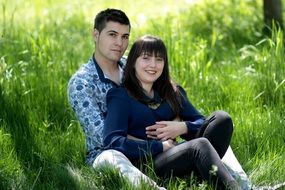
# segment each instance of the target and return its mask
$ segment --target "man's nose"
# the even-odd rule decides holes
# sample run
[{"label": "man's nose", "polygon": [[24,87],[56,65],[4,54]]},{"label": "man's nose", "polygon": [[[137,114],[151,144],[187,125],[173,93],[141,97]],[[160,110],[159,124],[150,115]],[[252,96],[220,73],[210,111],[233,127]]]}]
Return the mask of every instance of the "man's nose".
[{"label": "man's nose", "polygon": [[122,46],[123,42],[123,39],[121,37],[117,37],[116,41],[116,45],[121,46]]}]

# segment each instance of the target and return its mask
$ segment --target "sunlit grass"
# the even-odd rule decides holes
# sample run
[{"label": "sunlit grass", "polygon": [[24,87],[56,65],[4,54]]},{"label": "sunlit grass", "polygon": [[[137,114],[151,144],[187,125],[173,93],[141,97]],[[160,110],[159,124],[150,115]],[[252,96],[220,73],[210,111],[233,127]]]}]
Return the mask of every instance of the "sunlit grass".
[{"label": "sunlit grass", "polygon": [[[23,0],[15,1],[1,0],[0,5],[0,108],[0,189],[93,189],[105,187],[109,189],[132,189],[131,185],[123,180],[118,173],[109,168],[94,170],[85,166],[85,140],[79,124],[67,102],[66,87],[70,77],[82,63],[86,62],[92,54],[94,45],[91,35],[94,17],[97,12],[108,7],[122,8],[129,15],[132,24],[131,43],[138,37],[147,33],[161,36],[168,47],[172,78],[186,89],[189,97],[195,106],[206,115],[215,110],[222,109],[230,113],[236,126],[232,142],[232,148],[254,184],[273,184],[285,181],[285,153],[284,149],[285,137],[284,95],[285,90],[284,37],[282,31],[274,31],[272,37],[262,36],[262,7],[260,1],[223,1],[219,0],[189,1],[163,1],[159,0],[147,1],[108,1],[104,0],[92,1],[69,1],[63,0],[55,1]],[[152,172],[147,170],[147,174],[169,189],[184,189],[190,186],[194,189],[208,189],[207,184],[197,184],[192,178],[182,179],[173,178],[167,181],[159,180]],[[140,189],[152,189],[144,183]],[[103,171],[105,176],[98,178]]]}]

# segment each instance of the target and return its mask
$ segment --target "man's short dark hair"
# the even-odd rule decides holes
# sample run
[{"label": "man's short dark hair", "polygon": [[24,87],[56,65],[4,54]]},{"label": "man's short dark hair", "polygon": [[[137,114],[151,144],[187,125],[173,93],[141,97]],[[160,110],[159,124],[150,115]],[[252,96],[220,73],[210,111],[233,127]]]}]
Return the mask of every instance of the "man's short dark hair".
[{"label": "man's short dark hair", "polygon": [[121,24],[128,25],[129,25],[131,28],[129,19],[126,14],[122,11],[121,10],[108,8],[108,9],[102,11],[97,14],[94,21],[94,29],[97,29],[100,33],[105,27],[107,22],[110,21],[117,22]]}]

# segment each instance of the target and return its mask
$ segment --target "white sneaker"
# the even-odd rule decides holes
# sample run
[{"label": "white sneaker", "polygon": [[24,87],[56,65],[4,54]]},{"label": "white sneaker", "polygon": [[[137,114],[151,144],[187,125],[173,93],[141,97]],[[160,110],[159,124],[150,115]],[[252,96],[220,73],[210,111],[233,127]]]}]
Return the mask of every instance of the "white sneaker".
[{"label": "white sneaker", "polygon": [[266,186],[268,185],[262,186],[252,186],[252,190],[280,190],[284,188],[285,188],[285,182],[272,186]]}]

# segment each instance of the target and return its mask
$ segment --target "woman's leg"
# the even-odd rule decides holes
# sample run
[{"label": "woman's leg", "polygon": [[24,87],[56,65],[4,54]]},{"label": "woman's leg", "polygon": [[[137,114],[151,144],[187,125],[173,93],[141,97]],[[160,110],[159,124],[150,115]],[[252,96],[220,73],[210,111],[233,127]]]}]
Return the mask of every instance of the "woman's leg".
[{"label": "woman's leg", "polygon": [[211,143],[214,146],[220,157],[232,176],[236,179],[243,188],[244,189],[250,189],[251,185],[249,179],[235,156],[230,146],[231,137],[233,132],[233,125],[232,121],[230,117],[226,112],[222,111],[216,111],[207,118],[204,124],[201,129],[195,137],[206,137]]},{"label": "woman's leg", "polygon": [[219,156],[209,141],[205,138],[198,138],[193,140],[182,143],[157,156],[154,160],[154,168],[157,175],[162,177],[175,176],[180,177],[189,174],[194,171],[197,171],[202,178],[202,179],[207,180],[214,184],[218,185],[219,189],[225,189],[226,186],[229,186],[234,189],[238,189],[237,183],[234,179],[228,172],[228,171],[223,164]]},{"label": "woman's leg", "polygon": [[208,139],[211,143],[221,158],[223,157],[228,148],[229,147],[233,131],[233,124],[229,114],[224,111],[214,111],[205,121],[205,122],[201,128],[196,135],[196,139],[198,137],[204,137]]}]

